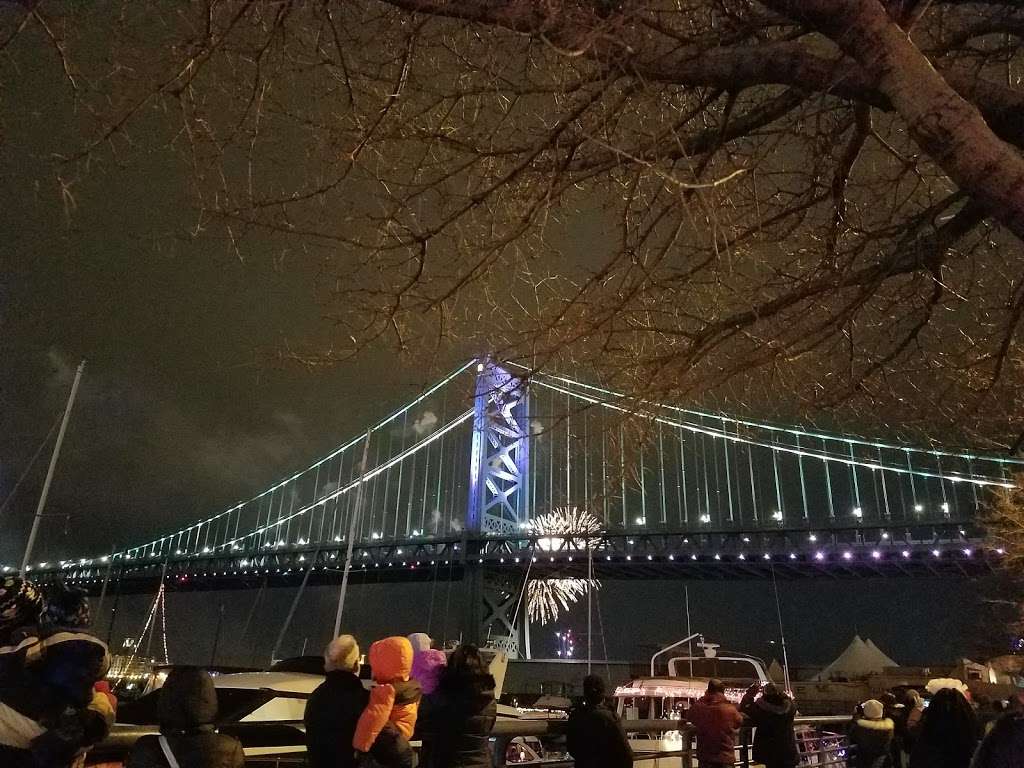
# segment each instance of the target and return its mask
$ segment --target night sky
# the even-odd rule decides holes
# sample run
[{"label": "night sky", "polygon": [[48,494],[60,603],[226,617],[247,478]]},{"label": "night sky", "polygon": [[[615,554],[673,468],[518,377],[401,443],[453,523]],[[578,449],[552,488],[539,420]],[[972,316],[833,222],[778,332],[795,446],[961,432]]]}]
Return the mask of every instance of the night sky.
[{"label": "night sky", "polygon": [[[333,331],[313,298],[317,264],[254,248],[240,261],[224,241],[190,236],[193,219],[181,170],[163,154],[141,154],[128,167],[102,167],[64,191],[49,160],[77,130],[65,89],[50,80],[52,69],[41,67],[6,85],[0,152],[0,457],[0,504],[9,494],[63,408],[77,361],[87,359],[86,373],[50,500],[35,561],[70,555],[98,555],[223,508],[320,455],[409,397],[474,350],[452,349],[438,355],[396,358],[391,350],[371,350],[350,364],[315,371],[281,360],[280,352],[324,339]],[[782,583],[783,609],[794,664],[829,661],[857,630],[903,663],[943,661],[965,650],[973,592],[967,581],[920,581]],[[638,655],[643,645],[685,635],[679,583],[607,582],[601,595],[610,657]],[[770,656],[777,627],[768,582],[693,583],[694,626],[728,647]],[[443,583],[431,601],[429,586],[355,586],[351,628],[365,638],[441,626]],[[229,626],[242,622],[254,595],[203,593],[169,599],[171,650],[177,661],[205,661],[219,603],[225,599]],[[18,563],[49,457],[48,445],[0,519],[0,563]],[[318,651],[333,617],[333,591],[317,588],[306,598],[285,650],[297,654],[305,640]],[[291,591],[273,592],[254,624],[251,649],[227,641],[226,661],[265,660]],[[138,632],[148,597],[125,599],[113,637]],[[450,606],[449,637],[454,637],[459,591],[456,584]],[[567,622],[578,633],[586,627],[578,615]],[[539,632],[537,651],[554,646]]]}]

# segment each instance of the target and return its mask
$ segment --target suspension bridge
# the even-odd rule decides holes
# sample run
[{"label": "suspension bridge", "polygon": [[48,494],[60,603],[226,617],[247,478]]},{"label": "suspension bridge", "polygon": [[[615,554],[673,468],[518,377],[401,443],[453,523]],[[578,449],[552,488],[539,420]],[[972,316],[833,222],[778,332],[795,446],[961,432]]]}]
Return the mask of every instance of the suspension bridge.
[{"label": "suspension bridge", "polygon": [[[467,640],[496,639],[515,652],[518,630],[509,616],[525,577],[718,578],[896,576],[975,573],[991,567],[1003,553],[984,546],[976,513],[990,492],[1010,485],[1024,462],[1003,456],[915,446],[774,424],[640,400],[586,382],[475,359],[459,367],[410,402],[306,468],[219,513],[112,554],[33,564],[32,579],[61,578],[99,592],[115,579],[120,590],[241,588],[336,582],[345,570],[381,581],[426,579],[463,580],[468,593]],[[536,522],[554,509],[583,508],[599,522],[599,530],[546,530]]]}]

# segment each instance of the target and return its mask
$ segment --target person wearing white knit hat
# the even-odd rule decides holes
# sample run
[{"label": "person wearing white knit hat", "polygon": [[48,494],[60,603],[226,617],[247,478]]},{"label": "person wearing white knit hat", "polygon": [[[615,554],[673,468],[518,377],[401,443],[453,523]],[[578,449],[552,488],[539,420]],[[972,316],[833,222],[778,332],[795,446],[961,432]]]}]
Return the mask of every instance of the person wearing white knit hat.
[{"label": "person wearing white knit hat", "polygon": [[860,706],[864,716],[855,720],[850,732],[849,741],[854,750],[852,764],[853,768],[871,768],[889,757],[895,726],[893,720],[884,716],[884,708],[882,702],[871,698]]},{"label": "person wearing white knit hat", "polygon": [[312,693],[305,709],[304,721],[306,729],[307,761],[310,768],[355,768],[356,756],[351,745],[357,722],[369,700],[369,695],[358,676],[360,665],[360,650],[356,639],[350,635],[342,635],[329,642],[324,652],[325,681]]}]

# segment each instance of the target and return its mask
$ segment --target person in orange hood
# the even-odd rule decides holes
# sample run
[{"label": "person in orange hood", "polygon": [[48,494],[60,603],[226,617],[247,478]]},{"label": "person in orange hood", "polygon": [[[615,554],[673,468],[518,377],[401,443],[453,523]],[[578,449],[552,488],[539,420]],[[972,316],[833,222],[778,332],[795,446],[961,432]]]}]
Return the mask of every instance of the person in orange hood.
[{"label": "person in orange hood", "polygon": [[373,678],[377,684],[370,692],[370,700],[358,721],[352,744],[358,752],[370,754],[374,761],[386,768],[406,768],[412,764],[412,751],[408,744],[414,731],[421,695],[419,683],[410,680],[413,658],[413,647],[407,638],[394,636],[372,643],[368,653]]}]

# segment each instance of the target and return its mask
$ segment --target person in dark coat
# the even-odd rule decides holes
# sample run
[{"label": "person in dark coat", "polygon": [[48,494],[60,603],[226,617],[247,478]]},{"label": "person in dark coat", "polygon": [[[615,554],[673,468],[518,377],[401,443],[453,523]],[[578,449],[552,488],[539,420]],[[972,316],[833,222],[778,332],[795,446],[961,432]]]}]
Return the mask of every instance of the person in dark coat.
[{"label": "person in dark coat", "polygon": [[893,767],[898,768],[902,766],[902,755],[905,750],[906,721],[909,713],[904,705],[893,692],[887,692],[880,696],[879,700],[883,706],[883,716],[893,721],[894,725],[894,736],[890,746],[890,760]]},{"label": "person in dark coat", "polygon": [[180,768],[244,768],[245,757],[240,743],[235,738],[217,733],[214,728],[218,707],[216,690],[211,677],[205,670],[192,667],[177,667],[172,669],[159,693],[157,704],[160,734],[144,736],[136,741],[125,763],[125,768],[169,768],[175,761]]},{"label": "person in dark coat", "polygon": [[606,705],[606,688],[604,679],[597,675],[588,675],[583,682],[583,701],[570,712],[567,729],[567,749],[574,759],[576,768],[632,768],[633,754],[624,730],[617,714]]},{"label": "person in dark coat", "polygon": [[105,737],[115,718],[111,698],[93,689],[104,676],[110,662],[105,644],[87,631],[90,623],[89,602],[83,591],[56,584],[41,592],[28,582],[8,576],[0,584],[0,750],[0,765],[7,768],[33,765],[60,768],[79,762],[85,750]]},{"label": "person in dark coat", "polygon": [[1024,688],[1017,693],[1016,710],[1012,710],[998,719],[980,744],[971,764],[971,768],[1018,768],[1024,764]]},{"label": "person in dark coat", "polygon": [[720,680],[712,679],[708,683],[705,695],[691,705],[684,718],[693,725],[696,731],[697,748],[696,749],[699,768],[721,768],[734,765],[736,757],[735,750],[737,733],[743,722],[743,716],[735,706],[725,698],[725,686]]},{"label": "person in dark coat", "polygon": [[[774,684],[768,683],[762,689],[760,684],[755,684],[748,689],[740,705],[740,711],[748,718],[748,724],[754,728],[753,753],[754,760],[764,764],[766,768],[794,768],[799,760],[793,724],[796,710],[793,700]],[[760,689],[761,697],[756,696]]]},{"label": "person in dark coat", "polygon": [[341,635],[328,645],[324,653],[326,679],[312,693],[306,705],[304,716],[306,735],[308,764],[310,768],[355,768],[356,756],[352,743],[357,721],[369,701],[369,693],[358,676],[360,665],[360,648],[352,635]]},{"label": "person in dark coat", "polygon": [[942,688],[936,692],[922,716],[919,730],[911,753],[910,768],[962,768],[969,765],[978,743],[980,735],[980,726],[972,706],[961,692],[953,688]]},{"label": "person in dark coat", "polygon": [[421,702],[417,729],[422,742],[419,765],[425,768],[490,768],[492,763],[489,745],[490,734],[496,720],[497,710],[494,693],[496,684],[477,648],[471,645],[462,645],[452,652],[435,691]]},{"label": "person in dark coat", "polygon": [[853,768],[890,768],[892,759],[892,745],[894,737],[895,727],[893,720],[885,716],[884,705],[879,700],[871,699],[861,705],[862,715],[854,720],[849,735],[849,741],[853,750]]}]

